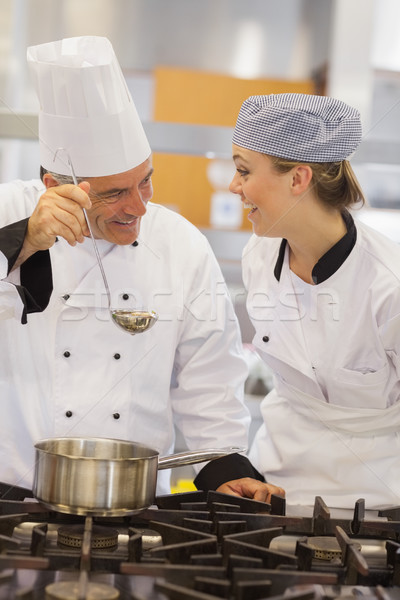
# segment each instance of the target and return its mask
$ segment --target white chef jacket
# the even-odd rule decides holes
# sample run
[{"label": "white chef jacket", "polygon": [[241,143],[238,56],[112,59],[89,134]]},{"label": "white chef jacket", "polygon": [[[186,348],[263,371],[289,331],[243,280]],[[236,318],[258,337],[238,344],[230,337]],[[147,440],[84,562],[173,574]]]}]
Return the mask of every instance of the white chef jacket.
[{"label": "white chef jacket", "polygon": [[332,275],[318,285],[309,285],[290,271],[287,244],[279,279],[273,274],[282,240],[252,236],[243,252],[243,277],[248,293],[247,306],[251,320],[256,330],[253,343],[262,358],[273,369],[275,386],[262,403],[263,424],[257,433],[249,455],[254,466],[270,481],[285,488],[288,504],[312,505],[316,496],[321,496],[328,506],[351,508],[359,498],[365,498],[367,509],[400,504],[400,247],[365,225],[358,222],[356,243],[348,257]]},{"label": "white chef jacket", "polygon": [[[0,251],[0,394],[2,409],[0,444],[0,480],[30,488],[32,484],[35,442],[46,437],[71,436],[95,436],[134,440],[156,449],[162,455],[170,454],[174,445],[174,423],[181,431],[189,449],[231,446],[246,447],[250,417],[242,401],[243,383],[247,374],[238,324],[220,269],[205,237],[184,218],[160,205],[149,203],[142,221],[138,245],[118,246],[99,239],[98,244],[111,292],[113,307],[155,310],[160,318],[148,332],[133,336],[121,330],[111,322],[104,288],[91,240],[72,247],[61,237],[50,250],[53,292],[46,310],[28,315],[27,324],[21,325],[22,303],[15,285],[19,283],[20,268],[7,276],[7,261]],[[0,223],[4,226],[29,217],[44,188],[41,181],[29,181],[0,185]],[[169,493],[169,471],[159,471],[157,493]]]}]

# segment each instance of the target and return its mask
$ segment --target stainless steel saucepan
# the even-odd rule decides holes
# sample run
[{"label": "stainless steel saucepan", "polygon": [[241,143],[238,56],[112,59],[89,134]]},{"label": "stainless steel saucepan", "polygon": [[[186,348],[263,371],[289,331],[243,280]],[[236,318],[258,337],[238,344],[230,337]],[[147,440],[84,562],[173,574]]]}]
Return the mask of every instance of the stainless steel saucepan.
[{"label": "stainless steel saucepan", "polygon": [[141,444],[123,440],[104,438],[66,438],[47,438],[35,444],[36,454],[33,493],[38,500],[49,508],[65,513],[90,516],[121,516],[139,513],[153,504],[155,496],[158,470],[213,460],[237,452],[244,452],[243,448],[208,449],[197,452],[186,452],[160,458],[157,451]]}]

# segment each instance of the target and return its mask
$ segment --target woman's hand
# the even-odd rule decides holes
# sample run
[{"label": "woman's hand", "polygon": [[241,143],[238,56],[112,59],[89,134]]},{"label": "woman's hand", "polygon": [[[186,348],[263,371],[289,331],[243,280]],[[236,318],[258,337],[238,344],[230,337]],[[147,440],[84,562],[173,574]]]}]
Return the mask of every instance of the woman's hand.
[{"label": "woman's hand", "polygon": [[250,477],[228,481],[218,487],[216,491],[236,496],[254,499],[255,500],[268,503],[271,501],[271,495],[276,495],[281,497],[285,497],[285,492],[283,488],[251,478]]}]

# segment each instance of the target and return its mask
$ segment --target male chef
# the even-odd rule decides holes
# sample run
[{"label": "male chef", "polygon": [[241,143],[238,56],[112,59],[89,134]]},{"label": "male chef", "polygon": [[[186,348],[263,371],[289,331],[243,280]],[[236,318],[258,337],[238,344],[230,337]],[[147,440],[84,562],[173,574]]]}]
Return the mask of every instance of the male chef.
[{"label": "male chef", "polygon": [[[17,181],[0,186],[0,394],[3,414],[0,441],[0,481],[31,488],[34,465],[34,444],[42,438],[66,436],[106,437],[132,440],[152,447],[165,456],[174,449],[174,425],[181,431],[189,449],[233,446],[247,448],[249,416],[242,402],[242,389],[246,374],[238,325],[219,267],[204,236],[182,217],[152,202],[152,171],[151,150],[111,44],[105,37],[77,37],[28,48],[28,58],[40,104],[39,129],[41,180]],[[214,489],[269,502],[271,493],[283,494],[282,490],[266,483],[243,454],[234,454],[200,466],[194,483],[201,489]],[[110,318],[104,285],[82,208],[86,210],[106,274],[114,308],[153,310],[160,318],[150,330],[133,336],[117,328]],[[157,493],[169,493],[169,472],[159,472]],[[71,182],[71,165],[79,181],[78,187]]]}]

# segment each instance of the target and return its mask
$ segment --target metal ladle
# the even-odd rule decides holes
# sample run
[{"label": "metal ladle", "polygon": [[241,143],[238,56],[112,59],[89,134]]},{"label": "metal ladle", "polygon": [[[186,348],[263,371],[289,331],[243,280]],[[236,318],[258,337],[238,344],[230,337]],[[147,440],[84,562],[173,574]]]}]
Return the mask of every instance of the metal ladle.
[{"label": "metal ladle", "polygon": [[[108,306],[112,320],[118,327],[132,335],[144,332],[151,328],[158,319],[158,315],[153,311],[149,311],[133,309],[115,309],[111,308],[111,296],[109,287],[99,252],[85,208],[82,208],[91,239],[104,284],[107,296]],[[69,153],[63,148],[58,148],[54,155],[53,162],[59,152],[64,152],[67,158],[72,179],[74,184],[78,186],[78,183]]]}]

